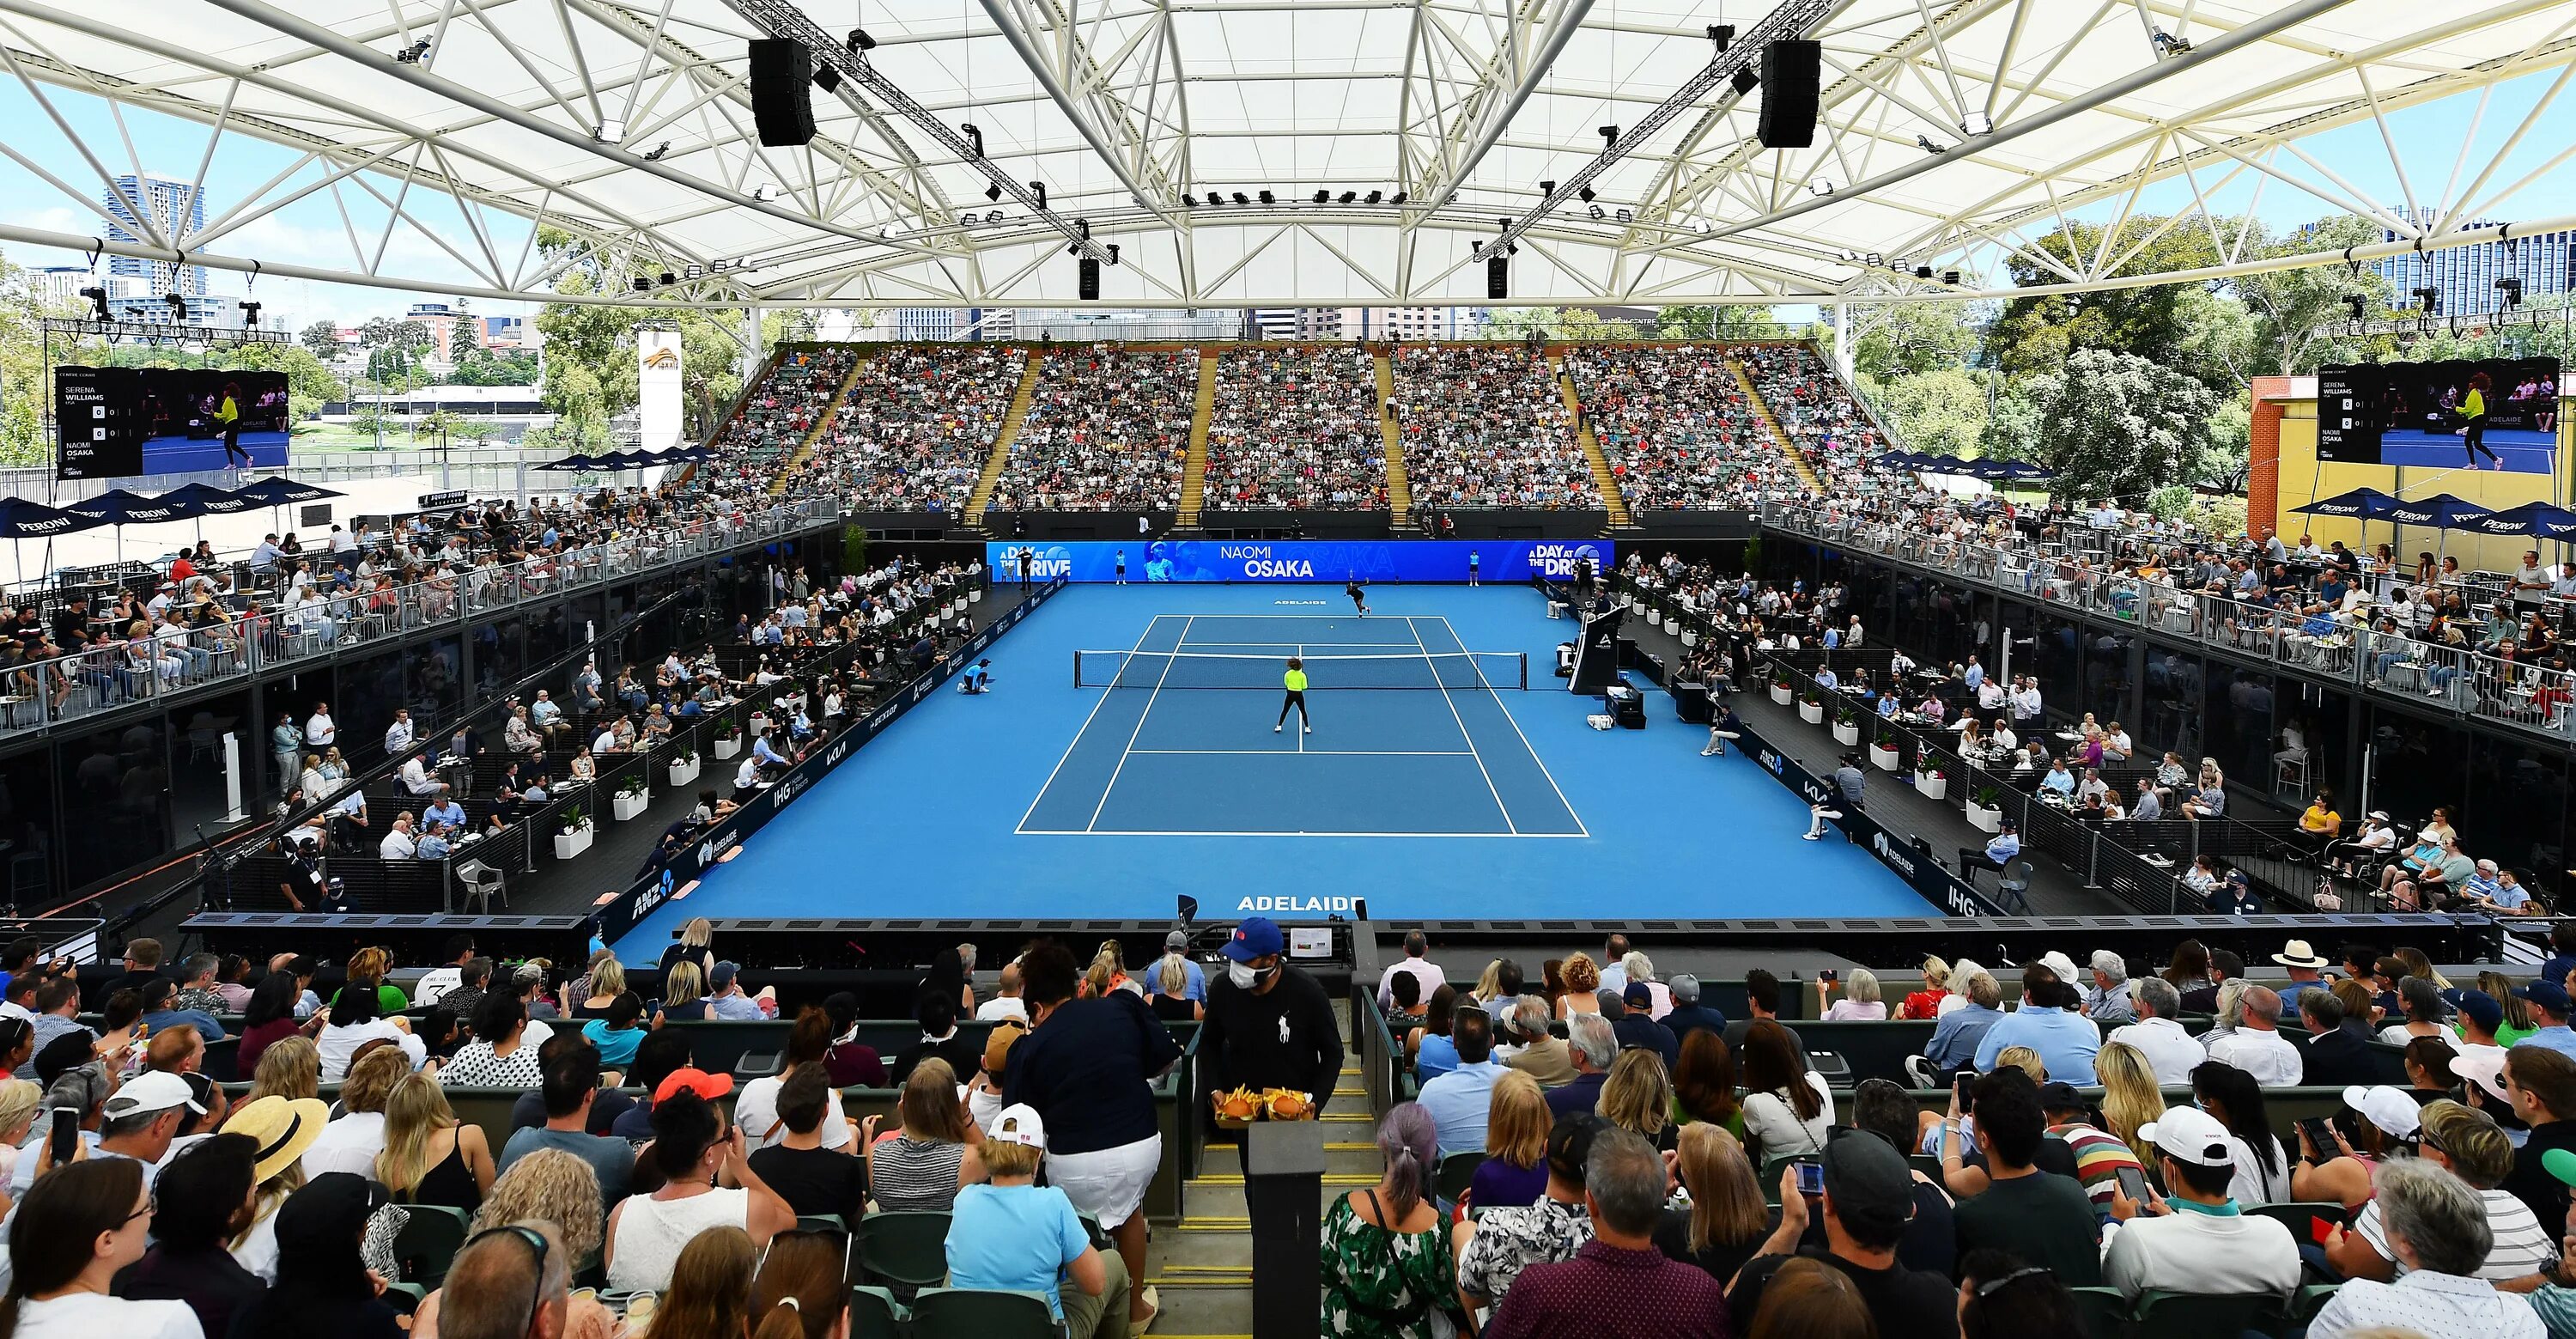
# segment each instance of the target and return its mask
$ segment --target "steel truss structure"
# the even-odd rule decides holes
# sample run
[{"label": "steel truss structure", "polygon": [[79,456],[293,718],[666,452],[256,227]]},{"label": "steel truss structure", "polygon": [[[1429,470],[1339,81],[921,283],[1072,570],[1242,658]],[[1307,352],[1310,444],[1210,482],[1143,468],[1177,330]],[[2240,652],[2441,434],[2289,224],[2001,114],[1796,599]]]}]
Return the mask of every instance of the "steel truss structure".
[{"label": "steel truss structure", "polygon": [[[2222,219],[2269,192],[2372,218],[2411,250],[2465,244],[2576,154],[2562,93],[2576,70],[2576,6],[2556,0],[1719,0],[972,0],[498,0],[153,0],[139,10],[0,0],[0,69],[41,111],[0,140],[0,153],[90,217],[101,235],[0,225],[1,240],[427,293],[547,301],[565,268],[607,254],[623,270],[582,300],[643,306],[1077,306],[1072,251],[1122,253],[1104,272],[1103,306],[1164,308],[1484,302],[1476,248],[1513,220],[1515,304],[1855,303],[1998,295],[2019,267],[2066,291],[2147,282],[2125,267],[2170,228],[2207,229],[2221,259],[2212,278],[2282,264]],[[1824,45],[1821,123],[1810,149],[1763,149],[1754,133],[1762,91],[1712,77],[1712,21],[1752,33],[1778,9]],[[147,110],[205,127],[193,183],[208,221],[176,237],[147,217],[131,242],[104,239],[115,176],[143,172],[126,113]],[[803,148],[764,148],[754,131],[745,43],[775,33],[832,35],[818,59],[848,74],[813,97],[820,134]],[[252,255],[236,233],[308,200],[337,219],[346,255]],[[2303,140],[2348,125],[2375,125],[2403,201],[2376,200]],[[2476,104],[2449,162],[2407,161],[2389,116],[2451,96]],[[227,136],[283,147],[283,168],[238,190],[208,177]],[[2072,221],[2114,225],[2152,213],[2157,230],[2108,227],[2091,255],[2037,245]],[[2488,122],[2497,84],[2543,74],[2536,104]],[[540,228],[586,242],[587,255],[537,244]],[[102,136],[81,98],[104,101],[115,133]],[[838,36],[863,25],[874,45],[852,53]]]}]

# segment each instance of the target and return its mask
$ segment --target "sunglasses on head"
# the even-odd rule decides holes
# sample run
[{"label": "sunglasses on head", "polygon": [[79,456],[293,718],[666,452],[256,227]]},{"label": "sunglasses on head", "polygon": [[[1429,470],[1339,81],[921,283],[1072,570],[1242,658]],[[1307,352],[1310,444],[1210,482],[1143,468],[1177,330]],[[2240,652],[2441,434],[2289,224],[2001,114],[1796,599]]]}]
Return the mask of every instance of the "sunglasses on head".
[{"label": "sunglasses on head", "polygon": [[542,1306],[545,1288],[546,1264],[552,1248],[545,1234],[523,1224],[508,1224],[487,1229],[467,1240],[459,1250],[459,1254],[482,1240],[498,1235],[514,1236],[531,1247],[535,1275],[527,1315],[527,1323],[532,1327]]}]

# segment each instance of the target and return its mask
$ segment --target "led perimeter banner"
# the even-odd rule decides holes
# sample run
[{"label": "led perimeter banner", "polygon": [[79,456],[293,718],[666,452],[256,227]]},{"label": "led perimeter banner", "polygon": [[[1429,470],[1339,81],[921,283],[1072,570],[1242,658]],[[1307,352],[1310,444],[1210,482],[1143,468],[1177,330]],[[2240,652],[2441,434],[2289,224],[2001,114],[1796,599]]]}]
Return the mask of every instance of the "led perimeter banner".
[{"label": "led perimeter banner", "polygon": [[1439,540],[1371,541],[1294,540],[1290,541],[1106,541],[987,543],[987,565],[996,581],[1018,581],[1022,553],[1031,556],[1030,578],[1044,582],[1060,577],[1076,582],[1114,582],[1123,555],[1129,582],[1187,582],[1340,583],[1354,578],[1369,582],[1464,582],[1473,563],[1481,581],[1516,584],[1537,576],[1553,580],[1570,579],[1587,559],[1595,576],[1605,576],[1615,563],[1614,544],[1607,540]]}]

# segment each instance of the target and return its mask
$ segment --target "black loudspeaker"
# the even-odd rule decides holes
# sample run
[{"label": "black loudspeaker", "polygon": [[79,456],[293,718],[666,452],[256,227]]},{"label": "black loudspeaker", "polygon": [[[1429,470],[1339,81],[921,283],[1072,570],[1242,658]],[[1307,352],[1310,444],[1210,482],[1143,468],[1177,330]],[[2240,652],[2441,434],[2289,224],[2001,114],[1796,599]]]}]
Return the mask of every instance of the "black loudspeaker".
[{"label": "black loudspeaker", "polygon": [[1096,259],[1084,257],[1079,260],[1079,297],[1086,301],[1098,300],[1100,296],[1100,264]]},{"label": "black loudspeaker", "polygon": [[1508,298],[1508,258],[1500,253],[1487,258],[1488,299],[1499,300]]},{"label": "black loudspeaker", "polygon": [[810,98],[814,70],[812,53],[803,43],[788,39],[756,39],[749,43],[749,82],[759,142],[766,147],[792,147],[807,145],[816,134]]},{"label": "black loudspeaker", "polygon": [[1779,40],[1766,45],[1762,57],[1761,83],[1763,95],[1758,124],[1759,140],[1765,148],[1807,147],[1812,144],[1819,111],[1819,85],[1821,66],[1821,43],[1809,40]]}]

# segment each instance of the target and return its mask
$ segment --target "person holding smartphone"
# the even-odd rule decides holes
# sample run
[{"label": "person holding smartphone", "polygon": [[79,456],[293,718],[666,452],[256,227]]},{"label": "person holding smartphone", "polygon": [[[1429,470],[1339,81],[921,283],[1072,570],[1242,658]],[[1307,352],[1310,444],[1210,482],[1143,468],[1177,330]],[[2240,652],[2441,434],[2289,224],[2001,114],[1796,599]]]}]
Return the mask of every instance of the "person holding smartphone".
[{"label": "person holding smartphone", "polygon": [[[1985,1189],[1958,1202],[1954,1213],[1958,1245],[1962,1254],[1981,1248],[2002,1249],[2052,1269],[2069,1287],[2090,1286],[2099,1282],[2099,1220],[2080,1180],[2044,1172],[2036,1165],[2038,1152],[2047,1139],[2047,1122],[2040,1093],[2023,1071],[2007,1067],[1977,1079],[1973,1092],[1977,1116],[1974,1138],[1986,1161]],[[1959,1152],[1946,1138],[1942,1154],[1946,1175]]]},{"label": "person holding smartphone", "polygon": [[2343,1089],[2343,1106],[2357,1118],[2353,1138],[2348,1139],[2336,1122],[2324,1117],[2304,1118],[2295,1125],[2301,1159],[2291,1169],[2291,1197],[2300,1202],[2337,1202],[2351,1210],[2371,1200],[2374,1173],[2384,1158],[2413,1148],[2419,1134],[2422,1108],[2401,1089],[2389,1085],[2354,1086]]}]

